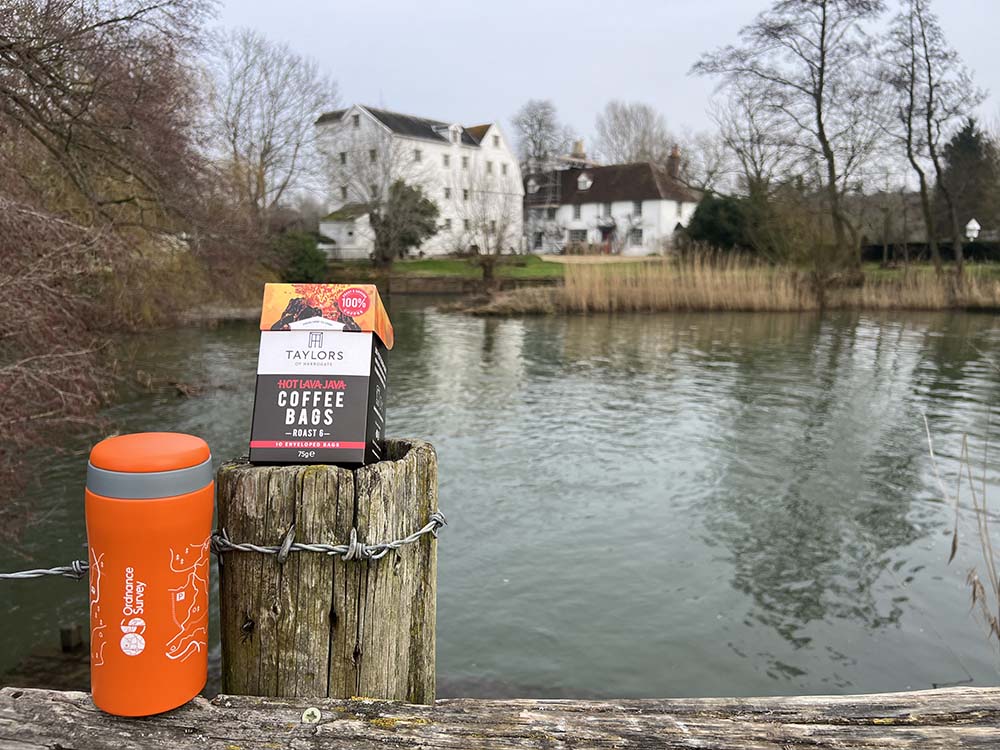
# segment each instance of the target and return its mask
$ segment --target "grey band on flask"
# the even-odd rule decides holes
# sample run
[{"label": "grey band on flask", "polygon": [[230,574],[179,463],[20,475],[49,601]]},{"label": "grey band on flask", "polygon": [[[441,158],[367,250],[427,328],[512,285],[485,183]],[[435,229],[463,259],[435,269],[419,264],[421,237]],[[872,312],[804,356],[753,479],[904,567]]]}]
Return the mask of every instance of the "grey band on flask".
[{"label": "grey band on flask", "polygon": [[88,462],[86,487],[93,493],[104,497],[120,499],[152,499],[181,495],[201,490],[213,481],[212,461],[210,456],[205,462],[191,467],[167,471],[153,472],[124,472],[101,469]]}]

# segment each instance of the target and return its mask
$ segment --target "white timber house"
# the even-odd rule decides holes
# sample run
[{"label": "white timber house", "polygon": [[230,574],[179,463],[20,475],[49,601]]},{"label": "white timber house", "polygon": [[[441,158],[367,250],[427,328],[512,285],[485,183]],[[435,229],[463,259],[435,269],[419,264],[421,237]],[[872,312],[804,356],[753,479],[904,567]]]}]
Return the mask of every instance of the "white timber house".
[{"label": "white timber house", "polygon": [[372,256],[376,243],[370,220],[371,212],[384,204],[392,184],[399,180],[418,188],[439,208],[438,232],[410,251],[431,256],[459,252],[508,253],[521,251],[523,240],[523,182],[518,163],[506,137],[496,123],[466,126],[359,105],[321,115],[316,123],[331,185],[331,211],[320,223],[320,232],[326,240],[320,245],[332,259],[360,259]]},{"label": "white timber house", "polygon": [[679,179],[680,153],[676,147],[665,166],[648,162],[601,166],[588,162],[579,141],[572,155],[560,159],[558,164],[528,174],[525,180],[525,230],[527,251],[537,253],[557,253],[575,250],[627,255],[644,255],[665,253],[671,250],[678,232],[687,226],[701,198],[700,194],[683,185]]}]

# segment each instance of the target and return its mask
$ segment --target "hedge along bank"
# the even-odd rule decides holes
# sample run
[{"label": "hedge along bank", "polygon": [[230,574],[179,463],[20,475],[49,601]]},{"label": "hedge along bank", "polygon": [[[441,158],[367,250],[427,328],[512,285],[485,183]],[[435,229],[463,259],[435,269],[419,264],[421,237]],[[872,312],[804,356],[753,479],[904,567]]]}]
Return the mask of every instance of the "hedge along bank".
[{"label": "hedge along bank", "polygon": [[393,328],[375,285],[325,284],[266,284],[260,325],[261,336],[249,457],[252,463],[333,463],[345,465],[360,465],[382,460],[387,388],[387,352],[394,345]]}]

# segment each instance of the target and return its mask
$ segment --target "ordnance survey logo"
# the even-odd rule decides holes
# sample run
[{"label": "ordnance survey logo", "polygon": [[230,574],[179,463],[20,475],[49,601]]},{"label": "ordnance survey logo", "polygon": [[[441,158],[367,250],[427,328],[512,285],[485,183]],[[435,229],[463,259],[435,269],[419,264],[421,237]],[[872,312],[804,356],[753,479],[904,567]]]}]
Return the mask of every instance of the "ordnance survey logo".
[{"label": "ordnance survey logo", "polygon": [[145,648],[146,643],[143,634],[146,628],[146,622],[141,618],[135,617],[130,619],[127,623],[123,620],[121,627],[123,634],[120,644],[122,651],[129,656],[135,656],[141,654]]}]

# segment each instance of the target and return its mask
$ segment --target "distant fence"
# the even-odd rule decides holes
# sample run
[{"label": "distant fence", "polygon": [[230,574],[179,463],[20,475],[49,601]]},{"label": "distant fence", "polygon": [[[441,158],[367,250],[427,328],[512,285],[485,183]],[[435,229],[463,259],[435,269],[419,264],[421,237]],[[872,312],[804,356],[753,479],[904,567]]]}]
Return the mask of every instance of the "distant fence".
[{"label": "distant fence", "polygon": [[[911,262],[930,262],[931,257],[927,243],[910,243],[906,245],[889,243],[888,248],[888,256],[891,262],[901,262],[908,256]],[[1000,242],[990,241],[976,242],[963,245],[963,255],[966,261],[981,262],[1000,262]],[[862,249],[862,259],[866,262],[881,262],[883,258],[883,244],[863,244]],[[951,241],[942,241],[939,245],[939,250],[943,259],[950,262],[954,259]]]}]

